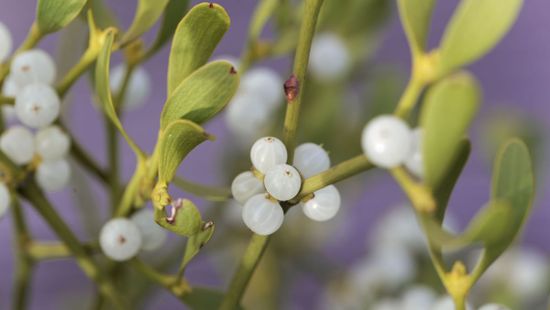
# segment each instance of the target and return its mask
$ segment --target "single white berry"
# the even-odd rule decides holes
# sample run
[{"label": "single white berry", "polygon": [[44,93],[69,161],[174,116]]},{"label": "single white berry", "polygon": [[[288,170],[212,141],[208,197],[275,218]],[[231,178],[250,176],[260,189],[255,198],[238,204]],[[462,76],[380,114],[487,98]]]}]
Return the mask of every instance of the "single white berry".
[{"label": "single white berry", "polygon": [[411,254],[407,250],[402,247],[394,245],[386,245],[381,247],[375,248],[370,259],[374,269],[378,271],[381,281],[381,285],[386,288],[393,290],[401,286],[414,278],[416,274],[417,270],[416,262]]},{"label": "single white berry", "polygon": [[411,145],[411,132],[408,126],[404,121],[397,117],[388,115],[382,115],[371,120],[365,127],[362,133],[362,138],[361,142],[364,153],[373,164],[385,168],[393,168],[402,165],[410,153]]},{"label": "single white berry", "polygon": [[17,96],[15,102],[15,107],[16,115],[23,124],[33,128],[41,128],[49,125],[59,116],[60,110],[60,100],[54,89],[47,85],[34,83],[26,86],[22,90]]},{"label": "single white berry", "polygon": [[263,102],[260,97],[251,93],[238,93],[229,104],[225,116],[226,123],[228,128],[234,136],[236,136],[243,146],[248,146],[257,139],[265,134],[271,125],[270,117],[271,109],[265,104]]},{"label": "single white berry", "polygon": [[271,168],[277,165],[285,163],[287,160],[287,151],[285,145],[278,139],[274,137],[264,137],[257,140],[253,145],[250,152],[250,156],[253,166],[260,172],[264,174]]},{"label": "single white berry", "polygon": [[282,102],[284,96],[283,81],[277,72],[267,67],[262,67],[260,68],[255,68],[248,71],[242,76],[239,91],[246,93],[252,93],[261,98],[263,103],[273,108]]},{"label": "single white berry", "polygon": [[11,33],[7,27],[6,25],[1,22],[0,23],[0,62],[3,62],[8,57],[11,52],[13,44]]},{"label": "single white berry", "polygon": [[[142,67],[138,66],[133,69],[125,92],[123,106],[127,110],[132,110],[143,106],[146,102],[151,93],[152,83],[151,79],[147,71]],[[110,87],[115,94],[119,92],[123,84],[126,73],[126,67],[124,64],[120,64],[112,69],[110,73]]]},{"label": "single white berry", "polygon": [[242,212],[242,218],[246,226],[255,233],[261,235],[269,235],[277,231],[282,225],[284,218],[284,213],[278,202],[268,199],[265,194],[259,194],[250,198],[243,207]]},{"label": "single white berry", "polygon": [[337,213],[340,207],[341,201],[340,195],[338,190],[334,185],[329,185],[319,190],[314,192],[314,197],[303,204],[302,209],[305,215],[309,218],[315,221],[326,221],[333,218]]},{"label": "single white berry", "polygon": [[69,182],[71,174],[71,168],[67,160],[62,158],[57,160],[48,161],[44,161],[40,163],[36,171],[35,176],[36,180],[40,187],[46,191],[55,192],[53,191],[58,191],[66,187]]},{"label": "single white berry", "polygon": [[243,204],[251,197],[264,191],[263,183],[250,171],[245,171],[236,176],[232,183],[231,187],[231,191],[234,199]]},{"label": "single white berry", "polygon": [[301,177],[298,171],[292,166],[285,164],[280,164],[268,169],[264,177],[264,185],[268,193],[274,198],[280,201],[286,201],[295,197],[298,193],[301,187]]},{"label": "single white berry", "polygon": [[413,174],[418,178],[422,178],[424,169],[423,165],[422,146],[422,128],[417,128],[412,131],[411,142],[411,150],[409,155],[405,161],[405,167]]},{"label": "single white berry", "polygon": [[9,191],[5,183],[0,183],[0,219],[6,213],[11,203],[11,199],[10,196]]},{"label": "single white berry", "polygon": [[20,90],[21,90],[21,86],[17,83],[11,74],[6,77],[2,86],[2,94],[7,97],[16,97]]},{"label": "single white berry", "polygon": [[511,262],[510,266],[506,270],[506,275],[509,277],[507,282],[511,292],[513,292],[519,297],[525,300],[533,300],[545,294],[545,289],[550,282],[547,276],[550,270],[547,258],[542,254],[536,251],[527,249],[523,249],[512,253]]},{"label": "single white berry", "polygon": [[430,288],[425,286],[420,285],[416,285],[407,289],[402,297],[401,304],[399,309],[406,310],[427,310],[432,306],[436,299],[436,295],[434,291]]},{"label": "single white berry", "polygon": [[40,49],[32,49],[18,54],[14,58],[10,68],[10,73],[18,84],[23,85],[27,85],[33,83],[41,83],[50,85],[54,82],[56,75],[56,67],[51,55]]},{"label": "single white berry", "polygon": [[15,108],[11,105],[2,105],[2,116],[3,116],[5,121],[10,123],[15,121],[17,118],[15,111]]},{"label": "single white berry", "polygon": [[124,218],[116,218],[110,220],[102,227],[99,240],[101,248],[104,254],[111,259],[117,261],[125,261],[137,255],[142,245],[142,238],[139,229],[135,223],[128,219]]},{"label": "single white berry", "polygon": [[[434,303],[430,309],[431,310],[455,310],[455,306],[453,301],[451,297],[449,296],[445,296],[440,298]],[[466,305],[466,310],[473,310],[473,308],[468,302]]]},{"label": "single white berry", "polygon": [[480,307],[478,310],[510,310],[510,308],[506,306],[499,304],[492,303],[490,304],[486,304]]},{"label": "single white berry", "polygon": [[372,305],[371,310],[401,310],[400,305],[398,300],[386,298],[380,301],[379,301]]},{"label": "single white berry", "polygon": [[37,132],[35,140],[36,152],[41,156],[43,160],[55,160],[60,159],[65,156],[68,152],[70,147],[70,138],[59,126],[53,125],[42,129]]},{"label": "single white berry", "polygon": [[330,159],[327,152],[320,146],[316,144],[312,143],[305,143],[298,146],[295,150],[293,162],[293,166],[301,173],[304,178],[308,178],[318,174],[326,170],[330,167]]},{"label": "single white berry", "polygon": [[313,76],[320,80],[331,81],[342,77],[346,74],[350,67],[351,59],[348,49],[340,36],[330,33],[325,33],[315,36],[312,43],[309,61],[309,67]]},{"label": "single white berry", "polygon": [[33,159],[35,150],[34,141],[34,137],[31,131],[22,126],[17,125],[10,128],[3,132],[0,138],[0,148],[15,164],[20,165],[28,163]]},{"label": "single white berry", "polygon": [[133,214],[130,219],[138,228],[140,232],[142,239],[141,249],[147,251],[153,251],[159,249],[165,242],[167,238],[167,234],[165,230],[154,222],[154,214],[152,210],[148,209],[142,209]]}]

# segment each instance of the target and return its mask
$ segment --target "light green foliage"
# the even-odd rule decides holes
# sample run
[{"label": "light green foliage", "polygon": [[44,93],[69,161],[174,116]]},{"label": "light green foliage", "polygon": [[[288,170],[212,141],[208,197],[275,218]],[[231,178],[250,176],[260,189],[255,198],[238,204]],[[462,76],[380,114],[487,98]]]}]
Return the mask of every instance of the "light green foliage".
[{"label": "light green foliage", "polygon": [[36,13],[36,20],[40,33],[45,34],[55,32],[69,24],[72,20],[76,18],[86,3],[86,0],[39,0]]},{"label": "light green foliage", "polygon": [[170,0],[139,0],[135,16],[131,25],[124,35],[122,39],[123,42],[128,42],[134,40],[151,28],[157,21],[161,16],[163,12],[169,1]]},{"label": "light green foliage", "polygon": [[185,14],[187,9],[188,4],[189,0],[169,0],[169,1],[165,8],[164,13],[157,36],[154,42],[151,47],[148,51],[148,55],[151,55],[158,51],[168,40],[170,40],[176,29],[180,21]]},{"label": "light green foliage", "polygon": [[410,45],[411,49],[414,54],[425,52],[425,48],[428,35],[432,12],[437,0],[398,0],[398,6],[401,20]]},{"label": "light green foliage", "polygon": [[[190,201],[184,198],[177,207],[171,207],[168,211],[172,213],[167,215],[165,209],[154,208],[154,214],[155,222],[164,228],[179,235],[190,237],[198,233],[201,229],[202,221],[200,213],[195,205]],[[171,221],[168,220],[171,215],[174,215]]]},{"label": "light green foliage", "polygon": [[185,252],[180,269],[184,269],[187,265],[199,252],[204,245],[210,240],[213,235],[216,226],[212,223],[206,224],[208,223],[203,223],[202,228],[198,233],[190,237],[187,242]]}]

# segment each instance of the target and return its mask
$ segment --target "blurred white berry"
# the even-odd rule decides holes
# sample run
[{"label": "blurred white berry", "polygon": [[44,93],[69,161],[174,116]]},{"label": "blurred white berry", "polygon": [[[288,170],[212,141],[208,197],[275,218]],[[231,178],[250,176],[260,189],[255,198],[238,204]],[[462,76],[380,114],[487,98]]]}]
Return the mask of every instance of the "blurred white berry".
[{"label": "blurred white berry", "polygon": [[315,221],[326,221],[333,218],[337,213],[340,207],[341,201],[340,195],[338,190],[334,185],[329,185],[319,190],[314,192],[314,198],[311,199],[302,204],[302,209],[305,215],[309,218]]},{"label": "blurred white berry", "polygon": [[280,201],[286,201],[295,197],[298,193],[301,187],[301,178],[299,172],[292,166],[285,164],[281,164],[273,167],[268,170],[267,171],[264,178],[264,185],[268,193],[274,198]]},{"label": "blurred white berry", "polygon": [[135,223],[128,219],[124,218],[116,218],[110,220],[102,227],[99,240],[101,248],[104,254],[111,259],[117,261],[125,261],[137,255],[142,245],[142,238],[139,229]]},{"label": "blurred white berry", "polygon": [[253,93],[262,100],[261,104],[267,105],[273,108],[282,102],[284,96],[283,81],[277,72],[267,67],[262,67],[260,68],[254,68],[248,71],[242,76],[240,86],[239,92],[248,93]]},{"label": "blurred white berry", "polygon": [[11,74],[6,77],[2,86],[2,94],[7,97],[16,97],[20,90],[21,90],[21,86],[15,81]]},{"label": "blurred white berry", "polygon": [[419,225],[418,225],[416,217],[411,207],[407,205],[397,207],[389,211],[377,222],[373,233],[371,233],[373,240],[368,240],[374,243],[370,245],[376,248],[377,247],[382,247],[385,245],[394,245],[406,249],[415,253],[424,253],[426,250],[426,243],[425,238]]},{"label": "blurred white berry", "polygon": [[51,55],[40,49],[33,49],[21,53],[14,57],[10,70],[10,73],[16,82],[20,85],[27,85],[33,83],[41,83],[50,85],[54,82],[56,75],[56,67]]},{"label": "blurred white berry", "polygon": [[404,121],[397,117],[389,115],[382,115],[374,118],[366,125],[362,133],[362,138],[361,142],[364,153],[373,164],[385,168],[393,168],[402,164],[410,153],[411,145],[411,131],[408,126]]},{"label": "blurred white berry", "polygon": [[342,39],[337,35],[330,33],[324,33],[315,36],[312,43],[309,61],[309,67],[313,76],[320,80],[327,81],[335,80],[344,76],[349,69],[351,61],[348,49]]},{"label": "blurred white berry", "polygon": [[521,248],[511,253],[511,264],[506,268],[507,282],[511,292],[515,293],[519,297],[525,300],[533,300],[541,296],[547,292],[546,288],[550,282],[548,278],[549,268],[548,261],[543,254],[525,248]]},{"label": "blurred white berry", "polygon": [[253,145],[251,149],[250,154],[251,161],[254,167],[260,172],[264,174],[271,168],[275,166],[280,164],[284,164],[287,160],[287,151],[285,145],[278,139],[274,137],[264,137],[257,140]]},{"label": "blurred white berry", "polygon": [[413,279],[416,274],[416,264],[413,257],[407,250],[402,247],[393,245],[387,245],[382,247],[376,248],[371,257],[371,262],[381,275],[382,283],[383,287],[393,290]]},{"label": "blurred white berry", "polygon": [[422,128],[417,128],[412,131],[411,151],[405,162],[406,168],[414,175],[419,178],[423,178],[423,169],[424,171],[422,156]]},{"label": "blurred white berry", "polygon": [[282,225],[284,218],[284,213],[278,202],[268,199],[265,194],[259,194],[250,198],[245,204],[242,210],[242,218],[246,226],[255,233],[261,235],[269,235],[277,231]]},{"label": "blurred white berry", "polygon": [[42,129],[37,132],[35,140],[36,146],[36,152],[41,156],[43,160],[55,160],[60,159],[65,156],[68,152],[70,147],[70,139],[66,133],[58,126],[53,125]]},{"label": "blurred white berry", "polygon": [[144,208],[138,211],[131,216],[131,221],[136,225],[140,232],[142,241],[141,249],[147,251],[153,251],[159,249],[165,242],[167,238],[167,234],[165,230],[154,222],[154,214],[152,210]]},{"label": "blurred white berry", "polygon": [[232,195],[234,199],[243,204],[251,197],[264,191],[263,183],[250,171],[245,171],[236,176],[232,183],[231,188]]},{"label": "blurred white berry", "polygon": [[53,191],[58,191],[66,187],[69,182],[71,174],[71,168],[67,160],[62,158],[62,159],[53,160],[49,161],[44,161],[40,163],[36,171],[35,176],[36,180],[40,187],[46,191],[55,192]]},{"label": "blurred white berry", "polygon": [[[124,97],[123,108],[127,110],[133,110],[143,106],[148,99],[151,93],[151,89],[152,81],[147,71],[142,67],[138,66],[133,69],[128,83]],[[111,69],[110,76],[110,87],[115,94],[119,92],[122,86],[126,72],[126,65],[121,64]]]},{"label": "blurred white berry", "polygon": [[59,116],[60,110],[60,100],[54,89],[47,85],[34,83],[24,87],[21,92],[17,96],[15,102],[15,111],[17,116],[22,123],[33,128],[41,128],[49,125]]},{"label": "blurred white berry", "polygon": [[480,307],[478,310],[510,310],[510,308],[506,306],[499,304],[492,303],[490,304],[486,304]]},{"label": "blurred white berry", "polygon": [[11,203],[11,199],[10,196],[9,191],[5,183],[0,183],[0,219],[6,213]]},{"label": "blurred white berry", "polygon": [[1,22],[0,23],[0,62],[3,62],[8,57],[11,52],[13,43],[12,40],[11,32],[9,30],[6,25]]},{"label": "blurred white berry", "polygon": [[301,173],[304,178],[308,178],[320,173],[326,170],[330,167],[330,160],[327,152],[320,146],[316,144],[312,143],[305,143],[298,146],[295,150],[293,162],[293,166]]},{"label": "blurred white berry", "polygon": [[226,114],[225,115],[225,120],[228,128],[234,136],[236,136],[241,144],[249,146],[252,143],[257,139],[265,134],[271,125],[270,116],[271,110],[269,106],[265,105],[259,96],[249,93],[237,93],[237,94],[228,105]]},{"label": "blurred white berry", "polygon": [[24,127],[17,125],[5,130],[0,137],[0,148],[15,164],[20,165],[28,163],[33,159],[35,150],[34,141],[34,137],[31,131]]},{"label": "blurred white berry", "polygon": [[436,299],[436,295],[434,291],[430,288],[425,286],[420,285],[416,285],[407,289],[404,294],[401,301],[401,310],[424,310],[428,309],[432,306]]},{"label": "blurred white berry", "polygon": [[[437,299],[433,305],[430,309],[431,310],[455,310],[454,302],[450,296],[443,296],[445,297],[440,297],[438,300]],[[466,310],[473,310],[473,308],[468,302],[466,305]]]}]

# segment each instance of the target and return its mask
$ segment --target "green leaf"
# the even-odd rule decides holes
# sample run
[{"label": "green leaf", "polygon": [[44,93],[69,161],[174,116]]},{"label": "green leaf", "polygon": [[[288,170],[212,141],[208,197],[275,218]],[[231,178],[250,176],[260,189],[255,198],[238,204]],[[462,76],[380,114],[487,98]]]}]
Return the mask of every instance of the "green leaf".
[{"label": "green leaf", "polygon": [[192,8],[180,22],[175,32],[170,53],[169,62],[167,84],[167,93],[169,98],[175,89],[179,87],[180,83],[194,71],[206,63],[223,36],[229,28],[230,23],[230,19],[224,8],[219,5],[211,3],[201,3]]},{"label": "green leaf", "polygon": [[176,29],[178,24],[181,20],[185,14],[190,0],[169,0],[164,12],[163,18],[160,24],[160,27],[156,38],[154,42],[147,53],[148,57],[156,52],[171,38],[174,33]]},{"label": "green leaf", "polygon": [[[223,300],[224,296],[225,296],[223,292],[218,291],[211,289],[206,288],[194,287],[190,293],[186,295],[182,298],[183,302],[193,310],[219,309]],[[239,310],[244,309],[240,306],[234,310]]]},{"label": "green leaf", "polygon": [[213,117],[224,108],[236,92],[239,84],[239,76],[231,64],[225,61],[215,61],[204,66],[194,72],[184,80],[180,84],[173,92],[166,102],[161,115],[161,129],[163,129],[174,120],[181,119],[187,119],[199,124],[203,123]]},{"label": "green leaf", "polygon": [[116,113],[116,110],[113,103],[109,80],[109,72],[111,52],[115,34],[115,30],[112,28],[106,30],[104,40],[97,40],[103,43],[96,63],[95,72],[95,90],[103,110],[128,143],[138,158],[144,158],[145,156],[143,152],[130,137],[125,130]]},{"label": "green leaf", "polygon": [[46,34],[55,32],[64,27],[76,18],[86,3],[86,0],[39,0],[38,2],[36,15],[37,24],[41,34]]},{"label": "green leaf", "polygon": [[187,242],[185,251],[184,255],[180,269],[184,269],[187,265],[199,252],[202,248],[211,238],[213,234],[215,229],[215,225],[211,222],[202,224],[203,229],[196,234],[190,237]]},{"label": "green leaf", "polygon": [[212,138],[200,126],[188,120],[175,120],[162,132],[159,141],[159,183],[169,183],[173,178],[179,165],[191,150],[201,143]]},{"label": "green leaf", "polygon": [[110,27],[118,27],[119,24],[113,11],[107,6],[105,4],[103,0],[88,0],[88,5],[94,16],[96,20],[98,26],[103,29]]},{"label": "green leaf", "polygon": [[401,21],[408,39],[413,54],[417,54],[425,51],[425,48],[428,35],[432,12],[437,0],[398,0],[398,7]]},{"label": "green leaf", "polygon": [[490,51],[505,35],[514,23],[522,6],[523,0],[462,0],[450,22],[443,36],[440,48],[440,63],[439,72],[443,75],[470,63],[478,59]]},{"label": "green leaf", "polygon": [[164,10],[167,5],[169,0],[139,0],[135,15],[131,25],[122,38],[122,42],[129,42],[137,38],[151,28],[161,16]]},{"label": "green leaf", "polygon": [[455,160],[460,143],[466,134],[472,120],[477,112],[480,99],[480,90],[474,78],[470,75],[463,72],[449,77],[434,85],[427,93],[422,111],[420,120],[423,133],[422,153],[424,160],[424,180],[430,187],[435,188],[439,185]]},{"label": "green leaf", "polygon": [[169,211],[169,215],[166,214],[164,209],[154,208],[154,214],[155,222],[164,228],[179,235],[190,237],[200,232],[202,224],[201,215],[196,206],[190,201],[186,199],[179,199],[174,202]]}]

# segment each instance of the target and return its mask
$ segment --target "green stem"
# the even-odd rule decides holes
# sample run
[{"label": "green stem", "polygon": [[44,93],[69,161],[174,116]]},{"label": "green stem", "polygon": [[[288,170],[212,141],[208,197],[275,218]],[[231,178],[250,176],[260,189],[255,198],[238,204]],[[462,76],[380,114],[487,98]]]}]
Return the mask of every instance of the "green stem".
[{"label": "green stem", "polygon": [[60,97],[63,98],[67,92],[78,79],[95,61],[98,55],[98,54],[94,49],[93,53],[89,48],[82,56],[78,62],[72,67],[57,85],[56,89]]},{"label": "green stem", "polygon": [[14,105],[15,101],[15,98],[13,97],[9,97],[1,96],[0,94],[0,104],[13,105]]},{"label": "green stem", "polygon": [[130,262],[133,267],[147,278],[163,287],[170,292],[175,296],[181,300],[191,291],[191,288],[187,282],[183,279],[179,279],[173,276],[169,275],[162,274],[140,260],[136,258],[130,261]]},{"label": "green stem", "polygon": [[16,242],[15,258],[16,268],[13,287],[13,297],[12,301],[13,305],[13,309],[26,309],[30,286],[30,285],[34,263],[27,250],[27,246],[30,241],[30,236],[20,204],[18,203],[17,199],[14,198],[12,212],[14,224],[15,244]]},{"label": "green stem", "polygon": [[175,185],[186,192],[200,197],[205,199],[209,201],[220,202],[226,201],[232,197],[230,188],[209,186],[195,183],[180,177],[175,177],[172,182]]},{"label": "green stem", "polygon": [[395,111],[395,115],[404,119],[407,119],[416,104],[421,93],[426,83],[424,83],[413,75],[410,80],[397,106]]},{"label": "green stem", "polygon": [[106,131],[106,136],[108,159],[108,172],[107,177],[110,193],[110,199],[112,211],[114,212],[119,201],[119,194],[120,190],[119,181],[119,160],[118,153],[119,149],[118,138],[118,132],[116,128],[107,115],[104,115],[104,119]]}]

